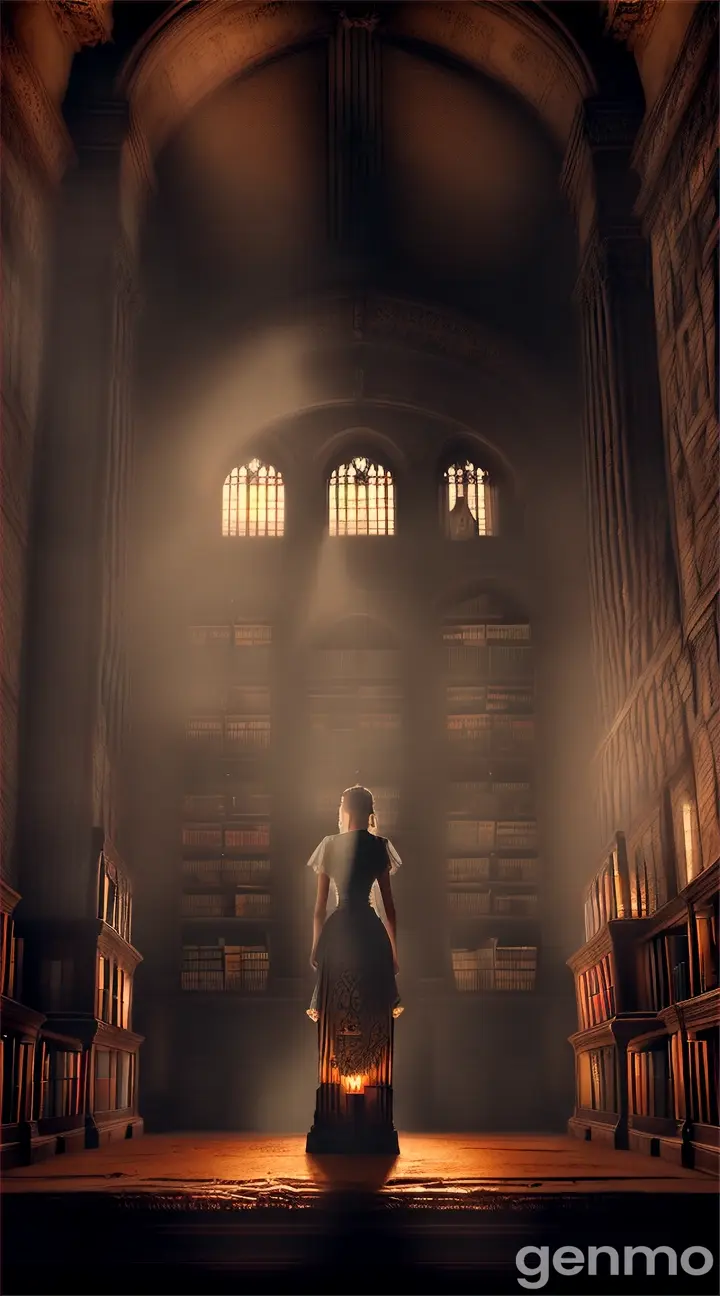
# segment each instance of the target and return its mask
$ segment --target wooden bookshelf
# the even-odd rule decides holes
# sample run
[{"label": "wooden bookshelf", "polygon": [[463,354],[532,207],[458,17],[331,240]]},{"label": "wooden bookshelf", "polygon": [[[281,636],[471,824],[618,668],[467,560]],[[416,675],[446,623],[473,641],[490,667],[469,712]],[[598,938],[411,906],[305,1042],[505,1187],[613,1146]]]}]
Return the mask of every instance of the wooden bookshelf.
[{"label": "wooden bookshelf", "polygon": [[716,1173],[720,1165],[720,1127],[718,1117],[718,1029],[720,1025],[720,986],[718,982],[718,897],[720,890],[720,861],[704,869],[679,893],[659,903],[667,893],[668,872],[661,842],[651,824],[641,835],[643,869],[626,849],[623,834],[617,834],[585,896],[585,917],[589,940],[568,962],[575,978],[579,1030],[571,1039],[576,1058],[576,1106],[568,1128],[582,1138],[597,1138]]},{"label": "wooden bookshelf", "polygon": [[271,679],[272,627],[264,622],[236,621],[230,625],[190,626],[193,671],[200,681],[215,677],[219,702],[215,713],[189,715],[186,728],[189,757],[182,811],[179,914],[180,918],[180,991],[217,994],[266,991],[269,971],[268,928],[272,921],[272,796],[265,761],[270,752],[272,700]]},{"label": "wooden bookshelf", "polygon": [[403,748],[404,704],[401,654],[384,627],[369,617],[359,616],[340,623],[308,651],[306,666],[309,737],[307,757],[308,802],[313,808],[317,834],[322,835],[336,831],[340,792],[359,780],[373,791],[379,832],[394,835],[401,826],[400,781]]},{"label": "wooden bookshelf", "polygon": [[269,969],[269,952],[263,944],[251,945],[230,944],[221,938],[213,942],[208,940],[206,944],[183,944],[182,956],[181,988],[183,992],[219,994],[251,994],[264,993],[267,989]]},{"label": "wooden bookshelf", "polygon": [[486,602],[479,600],[464,605],[442,628],[442,646],[445,657],[445,718],[448,780],[446,798],[446,878],[448,925],[455,990],[462,993],[530,992],[535,989],[538,963],[539,867],[533,769],[535,743],[532,647],[530,624],[500,616],[490,617]]},{"label": "wooden bookshelf", "polygon": [[496,993],[518,992],[525,993],[535,990],[538,949],[537,945],[518,945],[501,942],[499,937],[492,937],[473,948],[453,948],[451,952],[455,985],[458,992],[465,993],[491,992]]},{"label": "wooden bookshelf", "polygon": [[[132,891],[128,870],[112,842],[101,830],[95,831],[91,860],[94,915],[72,920],[22,920],[19,925],[27,954],[24,990],[36,1021],[31,1042],[26,1029],[9,1064],[20,1067],[26,1078],[14,1086],[14,1110],[24,1110],[29,1131],[21,1158],[25,1161],[74,1147],[93,1147],[110,1138],[127,1138],[143,1129],[137,1103],[138,1054],[143,1039],[132,1030],[132,997],[134,974],[142,957],[132,945]],[[106,1069],[109,1087],[102,1084]]]}]

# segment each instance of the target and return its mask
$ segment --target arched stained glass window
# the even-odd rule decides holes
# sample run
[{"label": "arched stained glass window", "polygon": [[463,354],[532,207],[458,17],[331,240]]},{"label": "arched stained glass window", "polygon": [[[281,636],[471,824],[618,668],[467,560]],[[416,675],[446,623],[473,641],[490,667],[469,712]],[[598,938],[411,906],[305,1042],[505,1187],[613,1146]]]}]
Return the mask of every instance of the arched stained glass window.
[{"label": "arched stained glass window", "polygon": [[388,536],[395,534],[395,509],[394,484],[391,472],[382,466],[363,457],[357,457],[333,470],[330,478],[328,495],[329,513],[329,535],[334,536]]},{"label": "arched stained glass window", "polygon": [[256,458],[247,464],[233,469],[226,478],[223,489],[222,520],[222,536],[241,537],[281,537],[284,533],[284,485],[282,474],[274,466],[264,464]]},{"label": "arched stained glass window", "polygon": [[443,523],[447,537],[456,540],[470,539],[476,536],[485,536],[493,534],[491,496],[487,473],[469,460],[454,462],[444,471],[442,498]]}]

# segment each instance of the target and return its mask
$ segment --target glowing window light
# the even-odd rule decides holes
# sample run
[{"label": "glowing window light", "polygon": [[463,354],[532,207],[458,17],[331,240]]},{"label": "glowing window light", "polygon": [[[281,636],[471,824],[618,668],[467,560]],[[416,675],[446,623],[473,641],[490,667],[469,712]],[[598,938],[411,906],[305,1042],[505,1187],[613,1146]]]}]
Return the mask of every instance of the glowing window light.
[{"label": "glowing window light", "polygon": [[682,821],[685,861],[686,880],[689,884],[699,870],[696,866],[698,862],[695,843],[694,816],[694,804],[687,800],[682,803]]},{"label": "glowing window light", "polygon": [[470,538],[474,535],[486,536],[492,534],[488,478],[487,473],[470,461],[452,463],[444,472],[444,517],[446,534],[453,539]]},{"label": "glowing window light", "polygon": [[363,457],[356,457],[351,462],[338,466],[331,475],[328,492],[329,532],[331,536],[387,536],[395,534],[395,511],[394,484],[391,472]]},{"label": "glowing window light", "polygon": [[264,464],[256,458],[246,464],[233,469],[225,480],[223,488],[222,519],[222,535],[233,537],[281,537],[284,533],[285,507],[284,484],[282,474],[274,466]]}]

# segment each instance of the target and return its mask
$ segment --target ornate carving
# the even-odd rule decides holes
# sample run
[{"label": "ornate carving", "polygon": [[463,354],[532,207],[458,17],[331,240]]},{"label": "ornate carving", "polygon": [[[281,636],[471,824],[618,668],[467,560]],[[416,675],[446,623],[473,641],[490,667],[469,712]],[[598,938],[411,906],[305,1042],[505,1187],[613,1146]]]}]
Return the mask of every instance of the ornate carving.
[{"label": "ornate carving", "polygon": [[[644,188],[638,205],[641,210],[647,207],[670,148],[679,131],[681,123],[688,113],[685,123],[686,131],[695,132],[698,128],[697,116],[712,123],[711,128],[715,132],[717,121],[717,57],[718,7],[713,3],[699,3],[696,8],[674,68],[663,93],[643,124],[632,163],[643,178]],[[699,112],[689,113],[691,104],[702,81],[705,83]]]},{"label": "ornate carving", "polygon": [[6,136],[8,119],[18,139],[28,146],[31,166],[38,164],[52,182],[59,181],[72,154],[71,143],[64,123],[29,61],[13,39],[6,35],[3,44],[3,135]]},{"label": "ornate carving", "polygon": [[379,14],[375,5],[360,5],[356,6],[349,6],[340,10],[338,17],[342,27],[349,29],[361,29],[371,33],[375,30],[379,22]]},{"label": "ornate carving", "polygon": [[472,322],[436,308],[397,299],[377,298],[369,304],[366,323],[368,336],[383,337],[467,361],[482,359],[486,366],[496,370],[503,366],[497,349]]},{"label": "ornate carving", "polygon": [[52,0],[52,9],[61,28],[79,46],[92,46],[109,41],[112,29],[112,0]]},{"label": "ornate carving", "polygon": [[633,49],[646,41],[662,6],[662,0],[608,0],[607,5],[608,14],[605,26],[615,38],[625,43]]}]

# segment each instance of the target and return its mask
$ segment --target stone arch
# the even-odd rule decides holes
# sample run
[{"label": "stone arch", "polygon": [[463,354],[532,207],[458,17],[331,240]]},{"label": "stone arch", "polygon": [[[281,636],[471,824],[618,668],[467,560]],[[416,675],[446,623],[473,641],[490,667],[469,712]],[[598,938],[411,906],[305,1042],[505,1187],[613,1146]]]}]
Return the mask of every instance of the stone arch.
[{"label": "stone arch", "polygon": [[[118,86],[129,102],[131,127],[125,151],[128,222],[137,224],[146,193],[152,182],[154,161],[192,111],[214,91],[278,57],[326,38],[338,16],[338,6],[275,0],[271,3],[208,0],[201,6],[175,5],[152,26],[133,50],[120,74]],[[433,49],[504,86],[528,104],[555,143],[564,153],[581,103],[597,89],[591,64],[567,28],[543,6],[523,6],[500,3],[449,5],[431,2],[418,6],[401,6],[391,15],[378,14],[381,33],[400,46]]]}]

